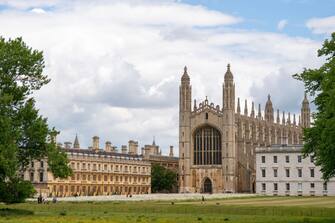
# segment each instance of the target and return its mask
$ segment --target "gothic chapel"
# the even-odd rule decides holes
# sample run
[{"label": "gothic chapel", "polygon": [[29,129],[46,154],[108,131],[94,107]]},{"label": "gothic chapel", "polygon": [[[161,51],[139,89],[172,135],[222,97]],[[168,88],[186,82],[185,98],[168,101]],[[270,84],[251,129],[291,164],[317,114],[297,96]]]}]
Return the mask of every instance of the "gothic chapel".
[{"label": "gothic chapel", "polygon": [[255,192],[255,148],[262,146],[269,146],[273,144],[302,144],[302,128],[310,126],[310,110],[308,101],[306,95],[302,103],[301,114],[297,123],[295,113],[292,121],[290,112],[286,117],[284,111],[280,120],[279,110],[277,110],[275,120],[273,107],[269,94],[264,111],[264,118],[262,116],[260,103],[256,115],[254,105],[252,101],[251,111],[249,112],[246,99],[243,113],[241,113],[240,101],[237,97],[237,105],[235,111],[235,87],[234,78],[229,63],[224,78],[222,90],[222,107],[213,103],[209,103],[207,98],[202,102],[198,104],[194,101],[192,109],[192,92],[189,77],[186,66],[181,79],[179,105],[179,169],[179,187],[181,193],[194,192],[216,193],[229,192]]}]

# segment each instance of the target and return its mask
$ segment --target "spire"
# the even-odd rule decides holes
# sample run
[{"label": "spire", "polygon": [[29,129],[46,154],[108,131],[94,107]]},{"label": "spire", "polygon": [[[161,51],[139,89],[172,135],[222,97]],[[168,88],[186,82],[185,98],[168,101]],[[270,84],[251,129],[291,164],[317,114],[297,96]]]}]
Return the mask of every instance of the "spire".
[{"label": "spire", "polygon": [[187,71],[187,67],[185,65],[184,70],[184,72],[182,76],[181,80],[184,84],[184,82],[189,83],[190,82],[190,78]]},{"label": "spire", "polygon": [[307,94],[305,91],[304,98],[302,103],[301,112],[301,123],[302,127],[306,128],[309,127],[310,127],[310,111],[309,102],[307,98]]},{"label": "spire", "polygon": [[190,78],[187,72],[187,68],[185,65],[184,70],[184,72],[181,78],[181,84],[179,87],[179,106],[180,112],[185,112],[187,113],[192,111],[192,92],[190,82]]},{"label": "spire", "polygon": [[280,120],[279,109],[277,109],[277,114],[276,123],[279,124],[280,122]]},{"label": "spire", "polygon": [[225,73],[223,87],[223,93],[222,97],[223,101],[223,109],[226,110],[231,110],[235,112],[235,105],[236,107],[235,98],[235,86],[232,73],[231,73],[230,69],[230,65],[228,64],[227,68],[227,72]]},{"label": "spire", "polygon": [[241,110],[240,107],[240,99],[238,96],[237,108],[237,112],[239,115]]},{"label": "spire", "polygon": [[156,146],[155,140],[155,136],[153,136],[153,141],[152,145],[155,146]]},{"label": "spire", "polygon": [[74,144],[73,148],[79,149],[80,147],[80,146],[77,134],[76,134],[74,142],[73,146]]},{"label": "spire", "polygon": [[244,113],[245,117],[246,115],[247,117],[248,113],[247,100],[245,100]]},{"label": "spire", "polygon": [[195,100],[194,98],[194,111],[197,110],[196,98]]},{"label": "spire", "polygon": [[255,116],[254,103],[253,101],[252,104],[251,112],[250,116],[254,118]]},{"label": "spire", "polygon": [[229,79],[233,80],[233,75],[230,69],[230,64],[228,63],[227,67],[227,71],[226,71],[224,79],[226,80]]},{"label": "spire", "polygon": [[296,123],[296,117],[294,113],[293,115],[293,124],[295,127]]},{"label": "spire", "polygon": [[258,118],[261,119],[262,118],[261,111],[261,104],[259,104],[258,113]]},{"label": "spire", "polygon": [[285,125],[285,111],[283,111],[282,118],[282,124]]},{"label": "spire", "polygon": [[265,112],[264,110],[265,116],[265,120],[271,122],[275,121],[274,120],[273,108],[270,94],[268,94],[268,98],[265,106]]},{"label": "spire", "polygon": [[298,119],[298,124],[300,127],[301,123],[301,119],[299,114]]},{"label": "spire", "polygon": [[307,98],[307,94],[308,93],[304,92],[304,96],[303,103],[306,103],[304,104],[308,103],[309,105],[309,102]]},{"label": "spire", "polygon": [[291,124],[290,112],[288,112],[287,124],[291,125],[289,124]]}]

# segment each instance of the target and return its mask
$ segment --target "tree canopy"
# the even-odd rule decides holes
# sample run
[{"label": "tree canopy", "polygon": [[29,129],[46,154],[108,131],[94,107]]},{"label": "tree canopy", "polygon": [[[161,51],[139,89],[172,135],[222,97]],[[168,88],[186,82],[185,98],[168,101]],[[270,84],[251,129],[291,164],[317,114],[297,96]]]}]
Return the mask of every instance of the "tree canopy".
[{"label": "tree canopy", "polygon": [[157,164],[153,164],[151,170],[151,190],[153,193],[162,192],[172,192],[173,189],[177,187],[177,174],[173,171]]},{"label": "tree canopy", "polygon": [[35,192],[30,182],[22,180],[18,172],[25,169],[30,162],[34,160],[48,159],[49,167],[55,177],[63,178],[68,176],[73,172],[68,165],[67,155],[58,149],[53,138],[57,133],[54,128],[49,128],[46,118],[41,116],[35,106],[35,101],[32,94],[51,81],[47,76],[43,74],[44,64],[43,53],[39,51],[27,46],[21,38],[11,39],[7,41],[0,36],[0,202],[11,203],[23,201]]},{"label": "tree canopy", "polygon": [[315,164],[321,167],[324,179],[327,180],[335,175],[335,32],[331,34],[331,38],[324,41],[322,48],[318,50],[318,57],[321,57],[325,58],[325,62],[319,69],[306,69],[301,73],[293,75],[295,78],[304,82],[306,90],[311,96],[314,96],[314,103],[317,110],[312,114],[313,120],[311,128],[304,129],[304,134],[303,138],[304,142],[304,154],[314,156]]}]

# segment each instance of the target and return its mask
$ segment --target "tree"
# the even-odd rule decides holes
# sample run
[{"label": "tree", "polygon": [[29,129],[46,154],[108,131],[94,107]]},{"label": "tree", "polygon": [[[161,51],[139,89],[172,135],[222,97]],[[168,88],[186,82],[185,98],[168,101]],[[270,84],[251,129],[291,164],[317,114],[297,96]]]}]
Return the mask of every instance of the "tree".
[{"label": "tree", "polygon": [[173,171],[157,164],[153,164],[151,170],[151,185],[152,191],[153,193],[162,192],[172,192],[172,191],[177,185],[177,174]]},{"label": "tree", "polygon": [[47,76],[42,74],[44,67],[43,53],[29,47],[23,42],[22,38],[10,39],[7,42],[4,38],[0,37],[0,202],[10,203],[21,202],[26,198],[33,195],[34,189],[30,182],[22,180],[19,174],[20,170],[24,170],[31,161],[47,158],[50,169],[55,177],[65,178],[73,173],[69,166],[66,154],[60,151],[52,137],[57,133],[54,129],[50,129],[47,123],[47,119],[38,114],[38,110],[35,107],[35,101],[32,94],[50,81]]},{"label": "tree", "polygon": [[330,40],[325,40],[321,49],[318,50],[318,57],[324,57],[326,62],[318,69],[305,69],[302,73],[293,75],[293,77],[304,82],[306,90],[310,95],[315,97],[313,102],[316,106],[316,112],[312,114],[313,120],[312,127],[304,129],[303,139],[304,141],[304,147],[303,151],[306,156],[310,155],[314,156],[316,165],[320,166],[323,174],[323,178],[327,180],[335,175],[335,33],[332,33]]}]

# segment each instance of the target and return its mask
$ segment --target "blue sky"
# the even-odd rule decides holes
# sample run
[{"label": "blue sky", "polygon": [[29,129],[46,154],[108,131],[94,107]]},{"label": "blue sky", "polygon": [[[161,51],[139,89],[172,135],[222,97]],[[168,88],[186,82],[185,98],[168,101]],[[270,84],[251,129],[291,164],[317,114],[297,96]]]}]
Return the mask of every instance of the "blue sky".
[{"label": "blue sky", "polygon": [[305,25],[307,20],[314,17],[324,17],[333,16],[335,11],[335,0],[255,0],[251,1],[249,0],[182,0],[183,3],[198,5],[203,5],[210,9],[219,11],[241,17],[245,20],[243,23],[235,25],[235,27],[273,32],[278,32],[277,25],[279,21],[285,19],[288,23],[281,32],[293,36],[307,36],[314,39],[322,39],[325,37],[321,35],[314,35]]},{"label": "blue sky", "polygon": [[77,133],[83,148],[90,147],[93,135],[99,135],[102,148],[104,141],[110,141],[117,147],[127,143],[130,139],[139,141],[140,146],[151,143],[154,135],[164,154],[168,152],[169,144],[178,147],[178,89],[184,66],[188,66],[192,87],[192,96],[199,104],[208,96],[209,101],[221,107],[222,101],[222,83],[227,64],[230,63],[236,86],[236,97],[240,97],[241,101],[248,100],[249,112],[252,101],[263,108],[269,93],[275,109],[299,115],[304,92],[303,84],[292,78],[292,74],[302,71],[304,67],[317,68],[324,62],[322,58],[318,58],[316,54],[322,43],[335,29],[335,1],[260,1],[235,1],[147,0],[96,0],[92,1],[72,0],[0,0],[0,18],[1,36],[8,38],[22,37],[28,45],[44,52],[46,68],[44,72],[51,78],[51,82],[36,94],[37,105],[42,115],[48,118],[49,124],[61,132],[58,139],[59,142],[72,141]]}]

